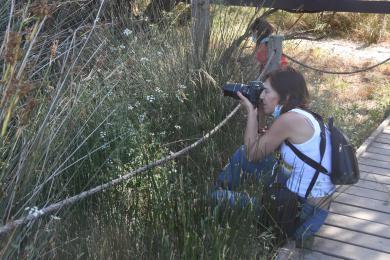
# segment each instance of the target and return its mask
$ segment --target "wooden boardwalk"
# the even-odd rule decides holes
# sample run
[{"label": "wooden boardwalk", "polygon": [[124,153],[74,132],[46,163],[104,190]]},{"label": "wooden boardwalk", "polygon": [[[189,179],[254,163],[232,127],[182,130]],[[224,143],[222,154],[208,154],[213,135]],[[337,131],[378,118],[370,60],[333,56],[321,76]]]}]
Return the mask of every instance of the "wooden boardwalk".
[{"label": "wooden boardwalk", "polygon": [[390,115],[374,132],[357,151],[361,178],[359,182],[352,186],[339,186],[337,191],[333,198],[329,215],[324,226],[320,230],[316,236],[310,250],[304,250],[303,255],[298,258],[309,259],[362,259],[366,260],[379,259],[390,260]]}]

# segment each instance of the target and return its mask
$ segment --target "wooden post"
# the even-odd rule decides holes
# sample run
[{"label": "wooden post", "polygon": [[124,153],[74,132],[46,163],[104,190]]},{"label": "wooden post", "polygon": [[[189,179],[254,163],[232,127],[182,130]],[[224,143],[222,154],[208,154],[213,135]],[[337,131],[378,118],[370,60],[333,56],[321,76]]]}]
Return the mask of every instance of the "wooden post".
[{"label": "wooden post", "polygon": [[205,60],[209,42],[210,30],[210,9],[209,11],[210,4],[210,0],[191,0],[192,16],[192,29],[193,57],[194,63],[196,67],[200,67],[201,63]]},{"label": "wooden post", "polygon": [[270,64],[265,74],[269,72],[277,69],[280,68],[280,63],[282,55],[282,48],[283,36],[279,35],[273,35],[269,37],[269,40],[267,45],[268,51],[267,49],[268,54],[267,57],[270,57],[273,52],[275,52],[272,59]]},{"label": "wooden post", "polygon": [[[281,64],[280,63],[282,55],[282,46],[283,38],[285,37],[278,35],[271,35],[273,36],[269,36],[269,39],[267,45],[267,57],[271,57],[272,53],[274,53],[269,65],[268,66],[265,72],[260,75],[263,78],[258,78],[263,81],[265,75],[274,70],[279,69]],[[266,117],[261,117],[259,113],[258,122],[258,132],[260,133],[262,129],[264,129],[267,125],[267,121]]]}]

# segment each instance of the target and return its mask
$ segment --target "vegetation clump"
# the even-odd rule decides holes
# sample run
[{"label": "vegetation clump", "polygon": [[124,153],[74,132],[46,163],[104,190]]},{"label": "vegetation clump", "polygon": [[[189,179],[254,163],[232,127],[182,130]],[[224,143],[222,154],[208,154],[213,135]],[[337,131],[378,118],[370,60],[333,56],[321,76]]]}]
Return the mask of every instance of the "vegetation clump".
[{"label": "vegetation clump", "polygon": [[[236,60],[247,52],[240,50],[233,53],[228,67],[224,70],[219,62],[227,47],[246,30],[251,18],[257,14],[252,9],[212,6],[213,19],[208,54],[200,68],[192,65],[191,23],[176,22],[180,14],[175,15],[175,11],[152,22],[132,8],[130,12],[114,13],[123,4],[105,6],[103,1],[86,1],[59,2],[33,1],[33,4],[7,0],[0,8],[1,75],[0,90],[2,94],[0,108],[1,141],[0,148],[0,213],[2,225],[30,214],[40,214],[41,208],[111,180],[187,146],[200,138],[226,117],[235,105],[234,101],[222,98],[221,87],[226,81],[242,82],[247,73]],[[0,258],[142,258],[265,258],[271,256],[276,245],[274,231],[269,227],[262,227],[252,209],[236,210],[213,205],[209,196],[215,176],[224,165],[229,155],[242,141],[243,130],[242,117],[236,116],[209,141],[176,160],[155,168],[111,189],[18,228],[1,238]],[[335,77],[323,77],[313,72],[305,71],[312,83],[313,107],[325,115],[335,115],[358,146],[388,111],[389,103],[388,80],[383,82],[380,74],[369,84],[384,86],[360,89],[360,99],[349,99],[341,106],[337,100],[344,98],[351,86]],[[277,12],[270,19],[281,19],[286,14]],[[368,126],[361,130],[356,130],[356,124]],[[365,106],[368,99],[371,106]]]}]

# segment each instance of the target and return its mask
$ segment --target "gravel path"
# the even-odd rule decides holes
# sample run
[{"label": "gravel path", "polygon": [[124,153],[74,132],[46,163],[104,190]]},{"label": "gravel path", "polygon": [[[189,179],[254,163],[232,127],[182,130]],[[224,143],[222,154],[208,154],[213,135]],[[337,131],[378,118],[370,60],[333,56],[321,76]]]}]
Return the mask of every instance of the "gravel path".
[{"label": "gravel path", "polygon": [[323,49],[328,50],[331,54],[347,58],[353,58],[358,59],[364,61],[374,61],[379,62],[384,60],[390,57],[390,42],[385,42],[378,44],[373,44],[366,46],[361,43],[357,43],[349,41],[342,40],[328,39],[317,41],[299,40],[289,41],[294,43],[299,44],[300,48],[304,47],[309,48],[319,48]]}]

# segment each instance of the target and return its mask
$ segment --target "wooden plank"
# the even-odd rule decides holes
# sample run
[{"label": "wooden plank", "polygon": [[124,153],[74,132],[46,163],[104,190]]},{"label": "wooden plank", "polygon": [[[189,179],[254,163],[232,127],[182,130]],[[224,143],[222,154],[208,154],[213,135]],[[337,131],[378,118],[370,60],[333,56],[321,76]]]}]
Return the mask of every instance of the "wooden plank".
[{"label": "wooden plank", "polygon": [[[383,186],[385,187],[390,185],[390,177],[382,175],[370,173],[364,172],[362,171],[360,174],[361,179],[367,180],[378,183],[385,185]],[[390,192],[390,189],[388,189],[386,190]],[[361,186],[360,184],[359,186]],[[386,191],[385,189],[384,191]]]},{"label": "wooden plank", "polygon": [[311,249],[327,254],[329,254],[343,258],[350,259],[365,259],[369,260],[373,259],[378,260],[386,260],[390,259],[390,254],[377,251],[370,249],[364,248],[346,243],[344,243],[320,237],[315,237]]},{"label": "wooden plank", "polygon": [[376,142],[373,142],[371,145],[371,146],[383,149],[387,149],[388,150],[390,149],[390,145],[389,144],[385,144]]},{"label": "wooden plank", "polygon": [[[353,186],[356,186],[374,190],[386,192],[389,192],[390,188],[385,184],[375,181],[373,181],[373,178],[368,178],[364,177],[360,179],[358,183]],[[350,186],[340,186],[346,188]]]},{"label": "wooden plank", "polygon": [[390,125],[390,116],[389,116],[374,130],[371,134],[360,146],[356,151],[356,156],[359,158],[362,152],[366,152],[368,147],[370,147],[373,142],[375,142],[375,140],[383,131],[383,129],[389,125]]},{"label": "wooden plank", "polygon": [[382,133],[378,135],[378,138],[383,138],[389,140],[390,140],[390,134],[389,134]]},{"label": "wooden plank", "polygon": [[[390,170],[390,166],[390,161],[387,162],[374,159],[364,158],[359,158],[359,164],[363,164],[365,165],[377,167],[386,169]],[[389,170],[389,175],[390,173],[390,171]]]},{"label": "wooden plank", "polygon": [[390,216],[389,214],[371,210],[363,209],[355,206],[347,205],[335,202],[332,202],[331,206],[330,207],[330,212],[352,217],[356,218],[370,221],[382,224],[389,225],[390,227]]},{"label": "wooden plank", "polygon": [[375,153],[367,152],[363,152],[360,157],[359,160],[363,158],[366,158],[378,160],[388,162],[390,163],[390,155],[384,155]]},{"label": "wooden plank", "polygon": [[333,201],[346,204],[348,205],[360,207],[367,209],[379,211],[381,212],[390,214],[390,203],[385,201],[381,201],[373,199],[361,197],[354,196],[349,194],[341,193],[336,192],[333,196]]},{"label": "wooden plank", "polygon": [[351,186],[347,188],[338,188],[338,192],[341,193],[345,193],[347,194],[359,196],[373,199],[385,201],[390,201],[390,192],[386,192],[373,190],[364,188],[357,186]]},{"label": "wooden plank", "polygon": [[390,176],[390,169],[386,169],[378,167],[370,166],[362,164],[359,164],[359,170],[367,172],[377,174],[388,176]]},{"label": "wooden plank", "polygon": [[303,249],[301,255],[302,257],[296,259],[313,260],[338,260],[343,258],[340,258],[324,254],[319,252],[313,251],[309,249]]},{"label": "wooden plank", "polygon": [[[390,239],[390,226],[388,225],[377,223],[370,221],[365,220],[347,216],[331,213],[330,213],[327,218],[325,222],[327,225],[334,226],[341,228],[345,228],[354,231],[367,233],[367,234],[379,236]],[[389,249],[390,251],[390,246]]]},{"label": "wooden plank", "polygon": [[376,142],[386,144],[390,144],[390,139],[378,137],[378,138],[375,139]]},{"label": "wooden plank", "polygon": [[367,151],[370,152],[379,154],[386,155],[390,156],[390,150],[383,149],[374,147],[368,147]]},{"label": "wooden plank", "polygon": [[316,235],[324,238],[334,239],[345,243],[363,247],[388,253],[390,253],[390,239],[376,236],[354,231],[349,230],[337,227],[327,225],[323,225]]}]

